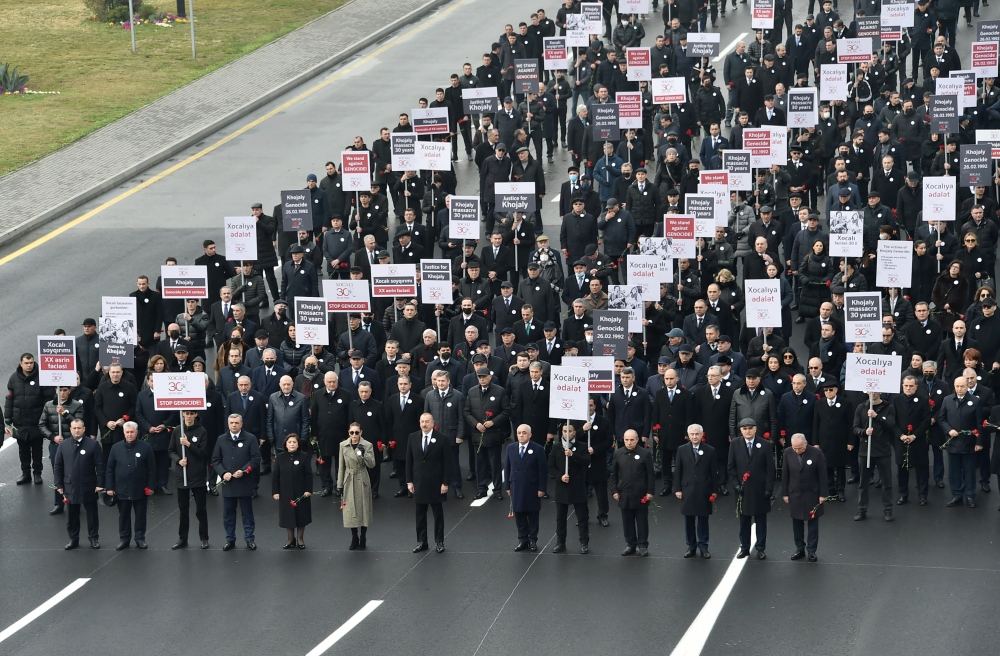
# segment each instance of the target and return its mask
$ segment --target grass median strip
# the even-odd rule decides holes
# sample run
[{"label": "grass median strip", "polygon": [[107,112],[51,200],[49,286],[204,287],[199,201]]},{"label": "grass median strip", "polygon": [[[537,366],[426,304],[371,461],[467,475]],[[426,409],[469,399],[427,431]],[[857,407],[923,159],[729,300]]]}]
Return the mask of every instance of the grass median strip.
[{"label": "grass median strip", "polygon": [[[129,30],[92,20],[82,0],[0,0],[0,33],[5,34],[1,58],[30,75],[29,90],[55,91],[59,94],[0,96],[0,112],[3,128],[0,132],[0,176],[50,153],[192,81],[252,51],[344,4],[347,0],[215,0],[195,4],[198,60],[191,59],[189,25],[178,22],[169,27],[146,24],[136,26],[138,54],[131,54]],[[176,12],[176,0],[145,0],[163,12]]]}]

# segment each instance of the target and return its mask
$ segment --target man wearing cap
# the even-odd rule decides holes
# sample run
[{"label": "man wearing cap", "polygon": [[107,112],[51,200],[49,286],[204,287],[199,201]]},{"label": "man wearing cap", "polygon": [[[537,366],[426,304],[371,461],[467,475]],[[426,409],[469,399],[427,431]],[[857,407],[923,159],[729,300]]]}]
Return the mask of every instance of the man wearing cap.
[{"label": "man wearing cap", "polygon": [[496,499],[502,499],[501,484],[501,455],[503,444],[509,433],[509,409],[507,397],[502,387],[492,382],[493,377],[490,371],[484,368],[477,372],[478,384],[467,391],[464,412],[469,432],[476,449],[477,499],[487,496],[491,484]]},{"label": "man wearing cap", "polygon": [[538,263],[532,261],[528,266],[528,276],[520,282],[519,287],[520,295],[524,302],[524,306],[528,306],[532,308],[534,318],[539,322],[554,321],[558,319],[559,313],[559,300],[557,292],[549,281],[541,276],[541,269]]},{"label": "man wearing cap", "polygon": [[543,334],[542,338],[536,342],[539,359],[552,365],[560,365],[565,349],[561,339],[559,338],[557,325],[552,321],[546,321],[543,325]]},{"label": "man wearing cap", "polygon": [[317,296],[316,283],[316,273],[312,263],[306,260],[303,247],[294,243],[289,249],[291,259],[285,262],[282,267],[281,296],[294,306],[294,299],[298,296]]},{"label": "man wearing cap", "polygon": [[[607,199],[604,211],[599,218],[597,228],[602,231],[602,242],[605,253],[612,262],[617,262],[621,260],[622,256],[634,246],[637,235],[637,228],[632,215],[629,211],[621,207],[617,198],[612,197]],[[613,282],[618,282],[617,269],[612,274]],[[653,231],[650,223],[648,232]]]},{"label": "man wearing cap", "polygon": [[[77,371],[83,381],[96,370],[99,360],[99,338],[96,326],[96,320],[92,318],[85,318],[82,323],[82,334],[75,338]],[[159,325],[162,326],[162,311]]]},{"label": "man wearing cap", "polygon": [[739,530],[740,547],[736,558],[746,558],[750,551],[751,526],[756,523],[756,540],[754,546],[758,560],[766,559],[767,515],[771,509],[771,500],[775,478],[775,460],[772,456],[770,444],[757,436],[757,423],[751,416],[739,421],[739,435],[730,442],[727,469],[729,479],[734,482],[737,498],[737,507],[740,525]]},{"label": "man wearing cap", "polygon": [[754,419],[763,438],[769,441],[776,441],[777,431],[776,402],[772,393],[761,385],[761,369],[754,368],[747,371],[743,386],[734,392],[730,410],[730,435],[735,436],[740,434],[738,430],[739,421],[747,417]]},{"label": "man wearing cap", "polygon": [[[515,294],[512,283],[505,280],[499,284],[500,294],[491,301],[490,316],[496,330],[512,327],[519,316],[521,308],[525,302]],[[484,334],[483,329],[479,333]],[[462,304],[466,303],[463,298]]]},{"label": "man wearing cap", "polygon": [[562,217],[560,231],[560,246],[567,263],[574,262],[582,257],[588,244],[596,244],[598,240],[598,224],[596,218],[585,211],[583,198],[574,198],[572,202],[572,212]]},{"label": "man wearing cap", "polygon": [[[498,143],[492,156],[485,159],[480,169],[480,192],[482,200],[487,234],[493,233],[495,219],[495,190],[494,185],[498,182],[510,182],[513,164],[507,153],[507,146],[503,143]],[[497,118],[499,123],[501,118],[506,116],[506,112],[500,112]],[[511,108],[505,101],[505,110]]]}]

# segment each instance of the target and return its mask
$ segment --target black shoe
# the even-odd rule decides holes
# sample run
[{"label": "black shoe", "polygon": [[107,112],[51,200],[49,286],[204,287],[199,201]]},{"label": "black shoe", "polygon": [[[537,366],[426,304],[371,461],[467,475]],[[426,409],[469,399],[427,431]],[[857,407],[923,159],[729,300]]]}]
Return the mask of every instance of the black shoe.
[{"label": "black shoe", "polygon": [[48,512],[49,515],[56,515],[63,514],[64,510],[62,505],[54,505]]},{"label": "black shoe", "polygon": [[866,519],[866,512],[864,511],[859,511],[853,516],[853,521],[862,521]]},{"label": "black shoe", "polygon": [[78,548],[80,543],[76,540],[72,540],[64,546],[64,550],[73,550]]},{"label": "black shoe", "polygon": [[141,550],[145,550],[149,548],[145,540],[136,539],[135,542],[136,547]]},{"label": "black shoe", "polygon": [[515,552],[519,552],[527,550],[528,546],[528,543],[524,542],[520,542],[514,547],[513,551]]},{"label": "black shoe", "polygon": [[231,551],[231,550],[235,549],[235,543],[233,542],[226,542],[223,547],[222,550],[225,552]]},{"label": "black shoe", "polygon": [[[359,540],[358,550],[366,550],[366,536],[362,536]],[[305,545],[300,543],[299,549],[304,548],[305,548]]]},{"label": "black shoe", "polygon": [[889,522],[890,522],[894,521],[894,517],[891,510],[885,510],[883,514],[884,521]]},{"label": "black shoe", "polygon": [[318,496],[323,497],[328,497],[332,495],[332,491],[328,488],[323,488],[318,492]]},{"label": "black shoe", "polygon": [[172,492],[165,486],[162,487],[161,487],[157,490],[157,494],[168,496],[172,496]]},{"label": "black shoe", "polygon": [[476,494],[474,498],[474,499],[478,500],[479,499],[484,498],[487,496],[487,492],[484,490],[478,490]]},{"label": "black shoe", "polygon": [[896,501],[896,505],[904,505],[908,503],[908,498],[905,496],[900,496]]},{"label": "black shoe", "polygon": [[809,553],[807,557],[808,562],[814,563],[818,561],[816,554],[814,553]]},{"label": "black shoe", "polygon": [[475,480],[475,476],[471,474],[465,477],[465,480],[470,482]]},{"label": "black shoe", "polygon": [[566,549],[565,544],[559,543],[558,543],[551,549],[551,553],[561,553],[565,552]]},{"label": "black shoe", "polygon": [[130,545],[129,541],[120,541],[118,545],[116,546],[115,550],[118,551],[122,551],[128,549]]},{"label": "black shoe", "polygon": [[401,488],[397,490],[397,491],[394,495],[393,494],[394,498],[399,498],[403,497],[407,495],[407,490],[403,488]]},{"label": "black shoe", "polygon": [[766,558],[766,554],[764,550],[762,549],[757,549],[756,552],[756,556],[758,560],[765,560]]},{"label": "black shoe", "polygon": [[436,553],[440,554],[441,553],[445,552],[446,548],[443,542],[441,543],[437,543],[435,549]]},{"label": "black shoe", "polygon": [[639,547],[637,551],[639,557],[647,557],[649,552],[647,547]]},{"label": "black shoe", "polygon": [[692,548],[690,548],[685,552],[684,557],[686,559],[696,557],[697,553],[696,549]]},{"label": "black shoe", "polygon": [[621,555],[624,556],[628,556],[636,554],[636,548],[631,546],[627,546],[622,552]]},{"label": "black shoe", "polygon": [[181,540],[171,546],[171,550],[176,550],[183,549],[187,548],[188,544],[186,540]]},{"label": "black shoe", "polygon": [[36,473],[34,474],[33,475],[33,482],[35,485],[39,485],[43,483],[43,481],[42,477],[40,473]]},{"label": "black shoe", "polygon": [[703,559],[709,559],[711,558],[711,554],[707,548],[703,548],[699,550]]},{"label": "black shoe", "polygon": [[493,498],[497,501],[501,501],[503,500],[503,496],[501,492],[496,492]]},{"label": "black shoe", "polygon": [[394,471],[392,471],[388,477],[392,479],[397,478],[397,473]]},{"label": "black shoe", "polygon": [[208,540],[202,540],[201,543],[200,547],[202,550],[206,550],[210,548],[210,545]]},{"label": "black shoe", "polygon": [[672,492],[667,488],[663,488],[659,493],[660,496],[665,497],[669,496]]},{"label": "black shoe", "polygon": [[[300,550],[302,550],[306,549],[306,545],[302,542],[298,542],[296,547]],[[364,548],[359,545],[359,549]]]},{"label": "black shoe", "polygon": [[921,506],[926,506],[928,505],[928,501],[926,497],[920,497],[918,501],[918,505]]},{"label": "black shoe", "polygon": [[598,522],[601,526],[606,528],[609,527],[609,521],[607,517],[602,515],[598,517]]},{"label": "black shoe", "polygon": [[981,487],[982,492],[986,493],[990,493],[991,492],[991,488],[989,482],[983,482],[980,487]]},{"label": "black shoe", "polygon": [[881,480],[877,480],[873,483],[873,487],[877,489],[880,489],[882,486],[882,482]]},{"label": "black shoe", "polygon": [[720,494],[723,496],[728,496],[729,492],[728,487],[723,486],[720,490]]},{"label": "black shoe", "polygon": [[[359,541],[357,536],[353,536],[349,545],[349,551],[357,550],[359,545]],[[295,548],[296,544],[294,541],[285,545],[284,548],[287,549]]]},{"label": "black shoe", "polygon": [[98,539],[96,538],[89,538],[89,543],[91,548],[94,549],[100,549],[100,544]]},{"label": "black shoe", "polygon": [[806,555],[805,552],[800,550],[801,551],[797,551],[791,555],[790,560],[795,561],[803,559]]},{"label": "black shoe", "polygon": [[944,507],[955,507],[961,505],[962,501],[960,497],[954,497],[946,503]]},{"label": "black shoe", "polygon": [[977,506],[976,502],[972,499],[967,499],[965,502],[966,507],[972,509],[976,508]]},{"label": "black shoe", "polygon": [[749,550],[742,547],[741,546],[736,555],[736,559],[741,559],[746,558],[749,554]]},{"label": "black shoe", "polygon": [[423,542],[418,544],[412,549],[412,553],[417,553],[425,551],[429,548],[427,542]]},{"label": "black shoe", "polygon": [[537,542],[533,541],[529,541],[528,546],[528,550],[531,552],[536,552],[538,551]]},{"label": "black shoe", "polygon": [[944,482],[941,480],[936,480],[935,483],[936,487],[942,490],[945,486]]},{"label": "black shoe", "polygon": [[455,498],[460,499],[465,499],[464,494],[461,489],[456,489],[455,492]]},{"label": "black shoe", "polygon": [[254,551],[258,548],[257,547],[254,541],[250,541],[246,542],[246,548],[250,551]]},{"label": "black shoe", "polygon": [[584,554],[585,555],[589,553],[589,545],[587,544],[581,544],[579,548],[579,550],[580,554]]},{"label": "black shoe", "polygon": [[16,485],[22,485],[27,484],[31,482],[31,477],[29,473],[23,473],[20,478],[16,479]]}]

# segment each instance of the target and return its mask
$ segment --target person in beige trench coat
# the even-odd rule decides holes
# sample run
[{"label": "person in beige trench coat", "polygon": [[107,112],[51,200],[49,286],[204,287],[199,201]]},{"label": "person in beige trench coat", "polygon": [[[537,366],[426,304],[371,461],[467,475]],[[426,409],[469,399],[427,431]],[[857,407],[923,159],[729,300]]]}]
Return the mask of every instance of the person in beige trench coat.
[{"label": "person in beige trench coat", "polygon": [[350,424],[348,431],[348,438],[339,444],[339,459],[337,488],[340,493],[344,527],[350,529],[352,534],[349,550],[365,549],[367,528],[371,522],[373,511],[372,489],[368,470],[375,466],[373,445],[362,437],[362,428],[357,422]]}]

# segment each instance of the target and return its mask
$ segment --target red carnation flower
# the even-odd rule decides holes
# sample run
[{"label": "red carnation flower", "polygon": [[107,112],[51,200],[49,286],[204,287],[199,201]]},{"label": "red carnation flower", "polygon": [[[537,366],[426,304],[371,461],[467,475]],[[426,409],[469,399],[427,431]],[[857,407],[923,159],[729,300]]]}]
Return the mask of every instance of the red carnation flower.
[{"label": "red carnation flower", "polygon": [[982,426],[983,428],[987,428],[989,423],[988,420],[984,419],[982,422]]},{"label": "red carnation flower", "polygon": [[808,516],[810,520],[812,520],[816,518],[816,511],[814,510],[810,510]]},{"label": "red carnation flower", "polygon": [[346,269],[349,267],[349,263],[346,261],[344,261],[339,263],[338,267],[341,269]]},{"label": "red carnation flower", "polygon": [[491,410],[486,410],[485,413],[486,418],[491,418],[494,416],[494,412]]},{"label": "red carnation flower", "polygon": [[709,501],[714,504],[716,502],[717,498],[717,494],[712,492],[709,496]]},{"label": "red carnation flower", "polygon": [[383,441],[379,440],[377,440],[376,445],[377,449],[381,451],[383,449],[384,445]]},{"label": "red carnation flower", "polygon": [[317,464],[321,465],[325,464],[326,460],[325,459],[322,455],[318,454],[317,453],[316,460]]},{"label": "red carnation flower", "polygon": [[652,430],[657,431],[658,431],[661,429],[661,425],[658,423],[656,423],[652,425]]},{"label": "red carnation flower", "polygon": [[929,398],[928,401],[929,405],[932,409],[936,406],[936,402],[933,398]]},{"label": "red carnation flower", "polygon": [[978,429],[972,429],[971,434],[977,438],[979,437],[980,433]]},{"label": "red carnation flower", "polygon": [[252,466],[248,464],[244,470],[244,473],[249,475],[252,471]]},{"label": "red carnation flower", "polygon": [[911,434],[912,434],[913,430],[913,425],[908,423],[906,428],[908,433]]},{"label": "red carnation flower", "polygon": [[787,434],[787,432],[785,429],[781,429],[779,432],[780,437],[784,438]]},{"label": "red carnation flower", "polygon": [[648,498],[649,497],[644,496],[640,499],[640,503],[643,505],[647,505],[649,503]]},{"label": "red carnation flower", "polygon": [[67,496],[63,495],[62,500],[63,504],[65,505],[69,505],[70,503],[70,501]]},{"label": "red carnation flower", "polygon": [[397,445],[397,441],[395,440],[390,440],[389,443],[389,448],[391,449],[395,449]]},{"label": "red carnation flower", "polygon": [[749,479],[751,475],[749,471],[745,471],[747,472],[744,472],[741,479],[743,483],[746,483]]},{"label": "red carnation flower", "polygon": [[126,422],[130,421],[130,417],[127,413],[122,416],[122,420]]},{"label": "red carnation flower", "polygon": [[294,509],[298,507],[298,505],[297,501],[293,499],[289,501],[289,505]]},{"label": "red carnation flower", "polygon": [[769,431],[765,431],[763,434],[763,437],[764,439],[769,441],[771,437],[771,435]]},{"label": "red carnation flower", "polygon": [[154,493],[153,489],[149,487],[144,487],[143,491],[145,496],[152,496]]}]

